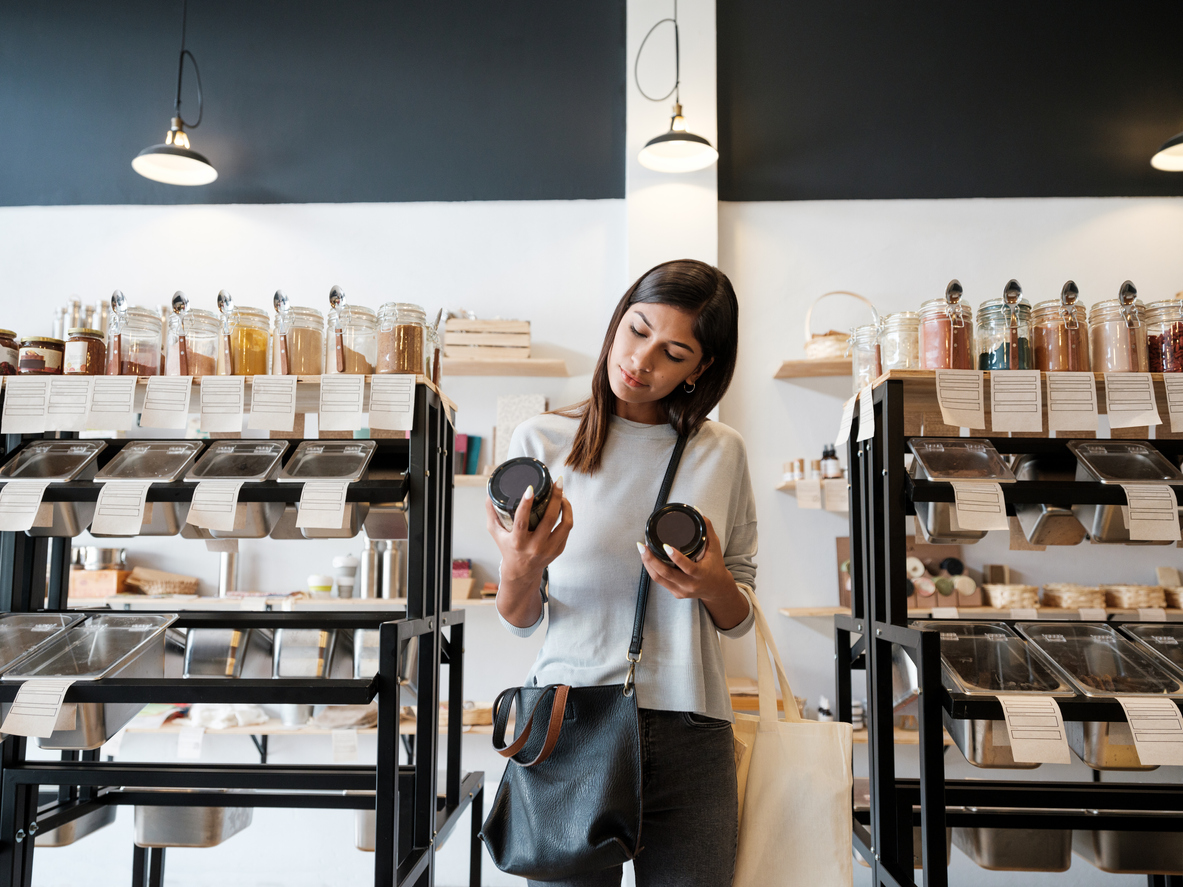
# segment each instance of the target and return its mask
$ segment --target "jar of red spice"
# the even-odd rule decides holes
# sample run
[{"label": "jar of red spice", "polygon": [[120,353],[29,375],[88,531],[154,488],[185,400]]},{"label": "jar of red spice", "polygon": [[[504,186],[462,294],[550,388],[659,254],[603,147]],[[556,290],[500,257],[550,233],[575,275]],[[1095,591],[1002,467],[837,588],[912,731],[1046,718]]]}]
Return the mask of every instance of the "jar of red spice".
[{"label": "jar of red spice", "polygon": [[1076,302],[1079,293],[1074,281],[1067,281],[1064,286],[1059,300],[1047,300],[1036,304],[1032,313],[1032,335],[1034,343],[1035,368],[1049,372],[1090,372],[1089,330],[1085,308]]},{"label": "jar of red spice", "polygon": [[1183,301],[1176,299],[1152,302],[1147,306],[1146,317],[1149,365],[1152,372],[1183,372]]},{"label": "jar of red spice", "polygon": [[19,353],[19,347],[15,331],[0,329],[0,375],[10,375],[18,373]]},{"label": "jar of red spice", "polygon": [[975,358],[973,344],[973,321],[971,308],[960,301],[963,291],[959,281],[954,279],[947,286],[945,296],[923,302],[920,308],[918,333],[920,368],[928,370],[943,369],[975,369]]}]

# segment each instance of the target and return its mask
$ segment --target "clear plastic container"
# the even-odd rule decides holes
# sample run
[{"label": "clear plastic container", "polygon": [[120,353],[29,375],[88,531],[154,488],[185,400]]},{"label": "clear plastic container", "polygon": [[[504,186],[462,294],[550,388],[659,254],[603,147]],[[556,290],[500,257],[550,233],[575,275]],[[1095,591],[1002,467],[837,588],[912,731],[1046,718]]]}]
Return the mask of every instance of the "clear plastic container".
[{"label": "clear plastic container", "polygon": [[1060,299],[1039,302],[1032,311],[1032,327],[1035,368],[1049,372],[1089,372],[1091,366],[1089,348],[1089,329],[1086,311],[1083,305],[1078,304],[1064,305]]},{"label": "clear plastic container", "polygon": [[1183,372],[1183,300],[1171,299],[1149,303],[1146,310],[1146,318],[1149,370],[1153,372]]},{"label": "clear plastic container", "polygon": [[1155,657],[1108,625],[1088,623],[1058,622],[1053,624],[1043,623],[1023,623],[1018,626],[1019,632],[1034,642],[1069,678],[1079,692],[1090,697],[1138,696],[1183,696],[1183,682],[1158,664]]},{"label": "clear plastic container", "polygon": [[78,623],[85,617],[81,615],[60,613],[13,613],[0,616],[0,673],[7,670],[38,647],[69,627]]},{"label": "clear plastic container", "polygon": [[1094,372],[1149,372],[1148,346],[1145,307],[1140,300],[1136,300],[1130,305],[1123,305],[1117,298],[1095,303],[1089,313],[1089,320],[1092,351],[1092,367]]},{"label": "clear plastic container", "polygon": [[[213,312],[201,309],[191,309],[182,314],[171,314],[168,321],[164,375],[187,375],[196,377],[219,374],[218,358],[222,343],[223,325],[221,316]],[[181,360],[180,338],[183,331],[185,338],[185,361]]]},{"label": "clear plastic container", "polygon": [[323,313],[315,309],[300,307],[291,307],[277,321],[272,369],[272,374],[285,375],[321,375],[324,371],[325,343],[325,325]]},{"label": "clear plastic container", "polygon": [[1120,626],[1121,630],[1135,639],[1135,642],[1141,644],[1163,660],[1176,674],[1183,674],[1183,624],[1177,623],[1154,624],[1150,623],[1128,623]]},{"label": "clear plastic container", "polygon": [[231,310],[228,320],[228,327],[230,358],[229,375],[265,375],[268,371],[268,354],[271,322],[269,314],[263,310],[247,307],[242,307]]},{"label": "clear plastic container", "polygon": [[944,667],[946,684],[955,691],[969,695],[988,695],[1023,693],[1069,696],[1076,694],[1042,652],[1022,639],[1004,624],[944,621],[937,623],[918,623],[915,627],[923,630],[939,632],[942,663]]},{"label": "clear plastic container", "polygon": [[158,312],[133,306],[126,309],[123,314],[114,316],[108,328],[107,341],[107,374],[147,376],[160,374],[160,354],[163,326]]},{"label": "clear plastic container", "polygon": [[920,469],[916,475],[925,479],[939,481],[966,480],[988,480],[1002,483],[1015,481],[1015,477],[993,445],[988,441],[969,438],[913,438],[908,441]]},{"label": "clear plastic container", "polygon": [[378,323],[377,315],[372,309],[362,306],[345,304],[329,311],[326,327],[324,373],[374,374],[378,347],[377,341]]},{"label": "clear plastic container", "polygon": [[377,373],[430,374],[427,369],[426,344],[426,317],[422,307],[411,303],[392,302],[382,305],[378,315]]},{"label": "clear plastic container", "polygon": [[883,371],[913,369],[920,369],[920,356],[918,336],[919,324],[919,315],[914,312],[900,312],[887,315],[882,319],[879,337],[881,367]]},{"label": "clear plastic container", "polygon": [[1008,304],[1004,298],[995,298],[982,303],[978,310],[976,336],[979,370],[1034,369],[1034,358],[1031,343],[1031,305],[1022,297],[1016,304]]},{"label": "clear plastic container", "polygon": [[918,340],[920,368],[928,370],[943,369],[974,369],[976,362],[973,343],[973,315],[970,306],[959,302],[951,303],[945,297],[924,301],[919,312]]},{"label": "clear plastic container", "polygon": [[1132,441],[1089,440],[1068,442],[1068,448],[1076,456],[1078,463],[1077,479],[1110,484],[1144,483],[1151,484],[1173,484],[1183,483],[1183,474],[1157,450],[1143,443]]},{"label": "clear plastic container", "polygon": [[870,324],[857,327],[852,332],[850,338],[850,347],[852,358],[853,392],[857,393],[883,374],[879,341],[879,324]]}]

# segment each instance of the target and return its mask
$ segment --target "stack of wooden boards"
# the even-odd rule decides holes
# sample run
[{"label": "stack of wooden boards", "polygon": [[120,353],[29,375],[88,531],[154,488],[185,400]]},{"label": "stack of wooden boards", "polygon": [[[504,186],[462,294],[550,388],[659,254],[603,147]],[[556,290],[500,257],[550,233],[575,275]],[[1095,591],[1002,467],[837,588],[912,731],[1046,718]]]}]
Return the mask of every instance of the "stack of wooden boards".
[{"label": "stack of wooden boards", "polygon": [[478,360],[505,360],[528,359],[530,355],[530,321],[449,318],[445,325],[444,352],[447,358]]}]

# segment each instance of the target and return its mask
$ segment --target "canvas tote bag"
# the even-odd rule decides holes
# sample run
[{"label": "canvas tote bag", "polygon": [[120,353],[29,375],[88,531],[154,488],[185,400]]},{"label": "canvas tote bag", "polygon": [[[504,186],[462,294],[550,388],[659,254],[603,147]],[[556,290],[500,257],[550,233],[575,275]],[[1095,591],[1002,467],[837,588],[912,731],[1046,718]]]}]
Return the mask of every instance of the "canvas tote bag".
[{"label": "canvas tote bag", "polygon": [[[840,722],[818,722],[802,719],[770,630],[755,594],[751,596],[755,619],[760,715],[736,714],[734,724],[740,819],[737,859],[733,887],[763,887],[788,883],[820,887],[850,887],[852,880],[852,725]],[[785,710],[785,719],[779,719],[769,649],[774,657]]]}]

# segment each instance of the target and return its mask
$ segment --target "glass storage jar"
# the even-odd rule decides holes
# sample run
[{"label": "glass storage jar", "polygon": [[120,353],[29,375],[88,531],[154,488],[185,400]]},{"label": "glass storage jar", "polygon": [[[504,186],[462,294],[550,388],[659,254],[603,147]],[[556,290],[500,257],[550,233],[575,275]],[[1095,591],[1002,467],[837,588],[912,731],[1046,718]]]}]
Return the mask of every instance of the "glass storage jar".
[{"label": "glass storage jar", "polygon": [[133,306],[112,317],[108,327],[107,344],[107,375],[134,375],[143,376],[158,375],[160,370],[160,352],[163,328],[160,315],[157,311]]},{"label": "glass storage jar", "polygon": [[1146,318],[1149,370],[1153,372],[1183,372],[1183,301],[1176,299],[1151,302],[1146,309]]},{"label": "glass storage jar", "polygon": [[106,361],[106,345],[101,331],[88,328],[70,328],[64,350],[63,374],[74,375],[99,375],[105,373]]},{"label": "glass storage jar", "polygon": [[381,307],[378,316],[377,373],[424,374],[426,369],[425,359],[426,317],[424,310],[419,306],[411,303],[389,302]]},{"label": "glass storage jar", "polygon": [[979,370],[1031,369],[1035,367],[1031,345],[1031,307],[1029,302],[1021,298],[1014,304],[1008,304],[1003,297],[985,301],[978,307],[976,336]]},{"label": "glass storage jar", "polygon": [[886,315],[881,322],[879,337],[881,368],[884,372],[896,369],[920,369],[918,336],[919,316],[916,312],[900,312]]},{"label": "glass storage jar", "polygon": [[[211,311],[200,309],[190,309],[182,314],[171,314],[168,321],[164,375],[186,375],[197,377],[219,374],[219,354],[221,350],[223,333],[223,321],[221,315]],[[185,363],[182,367],[180,348],[180,337],[183,331],[185,338]]]},{"label": "glass storage jar", "polygon": [[1066,305],[1060,298],[1039,302],[1032,311],[1032,330],[1035,368],[1048,372],[1089,372],[1091,366],[1089,350],[1089,328],[1085,306],[1075,303]]},{"label": "glass storage jar", "polygon": [[1148,346],[1144,304],[1138,299],[1124,306],[1118,298],[1095,303],[1089,313],[1089,321],[1092,356],[1092,368],[1094,372],[1149,372]]},{"label": "glass storage jar", "polygon": [[436,326],[428,325],[426,329],[425,362],[425,375],[436,385],[440,384],[441,364],[443,353],[443,346]]},{"label": "glass storage jar", "polygon": [[321,375],[324,371],[325,341],[325,326],[323,313],[315,309],[300,307],[291,307],[277,318],[272,374],[301,375]]},{"label": "glass storage jar", "polygon": [[920,368],[928,370],[943,369],[962,369],[971,370],[975,368],[975,359],[973,343],[973,316],[971,307],[960,302],[952,303],[945,298],[935,298],[922,303],[919,313],[918,337]]},{"label": "glass storage jar", "polygon": [[882,368],[879,341],[879,324],[867,324],[853,329],[850,338],[850,346],[852,358],[853,392],[858,393],[861,389],[870,384],[882,374]]},{"label": "glass storage jar", "polygon": [[52,337],[37,336],[24,338],[20,344],[18,356],[19,374],[61,374],[64,354],[64,340]]},{"label": "glass storage jar", "polygon": [[19,362],[19,346],[17,334],[13,331],[0,329],[0,375],[11,375],[17,373]]},{"label": "glass storage jar", "polygon": [[263,310],[247,307],[238,307],[229,312],[228,323],[230,361],[229,375],[265,375],[268,371],[269,340],[271,323],[269,314]]},{"label": "glass storage jar", "polygon": [[363,306],[344,304],[329,310],[326,326],[324,373],[372,374],[375,368],[378,322],[376,313],[371,309]]}]

